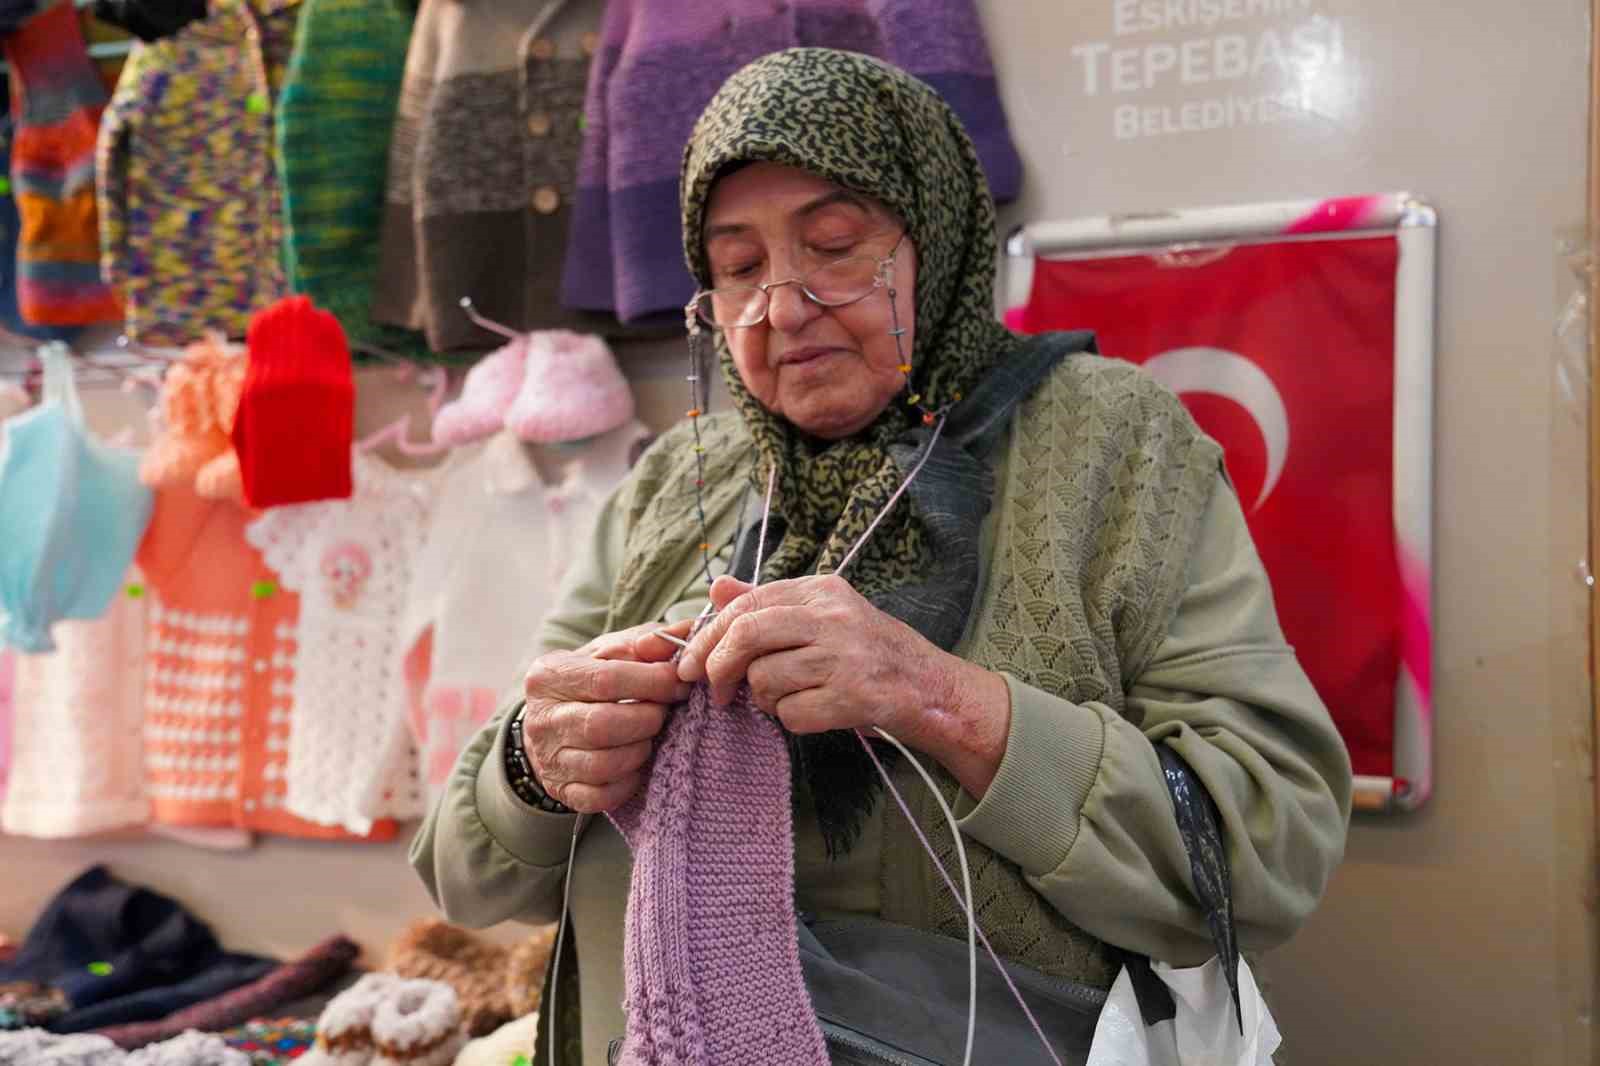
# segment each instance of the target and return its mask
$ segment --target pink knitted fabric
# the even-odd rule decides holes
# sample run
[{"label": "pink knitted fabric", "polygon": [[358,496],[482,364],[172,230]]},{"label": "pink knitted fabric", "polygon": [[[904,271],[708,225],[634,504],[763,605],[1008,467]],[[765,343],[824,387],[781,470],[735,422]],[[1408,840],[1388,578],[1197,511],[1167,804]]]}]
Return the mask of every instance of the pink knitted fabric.
[{"label": "pink knitted fabric", "polygon": [[434,442],[455,446],[463,445],[491,436],[504,427],[506,414],[523,382],[528,349],[528,335],[524,334],[484,357],[467,372],[458,398],[442,406],[435,416],[432,434]]},{"label": "pink knitted fabric", "polygon": [[563,330],[550,330],[530,334],[526,370],[519,393],[505,414],[505,425],[522,440],[538,443],[570,441],[597,436],[620,426],[633,417],[635,409],[632,391],[605,342],[600,337]]},{"label": "pink knitted fabric", "polygon": [[803,981],[797,946],[789,757],[778,725],[749,704],[747,689],[727,709],[713,707],[703,681],[669,717],[642,790],[610,816],[632,848],[634,862],[626,918],[624,955],[627,1029],[619,1060],[625,1066],[828,1066],[828,1054]]}]

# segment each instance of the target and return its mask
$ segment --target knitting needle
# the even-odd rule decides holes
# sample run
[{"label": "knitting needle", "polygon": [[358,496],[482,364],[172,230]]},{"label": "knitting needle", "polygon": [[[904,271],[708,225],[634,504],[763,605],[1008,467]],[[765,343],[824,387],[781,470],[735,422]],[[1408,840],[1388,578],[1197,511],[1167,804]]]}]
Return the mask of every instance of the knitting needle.
[{"label": "knitting needle", "polygon": [[[709,600],[691,627],[691,632],[697,631],[702,623],[710,617],[714,617],[713,605]],[[685,648],[689,646],[688,641],[671,634],[664,629],[656,630],[654,635]]]},{"label": "knitting needle", "polygon": [[470,320],[483,329],[499,334],[511,340],[516,340],[521,336],[517,332],[483,316],[475,310],[472,299],[468,296],[463,296],[458,303]]}]

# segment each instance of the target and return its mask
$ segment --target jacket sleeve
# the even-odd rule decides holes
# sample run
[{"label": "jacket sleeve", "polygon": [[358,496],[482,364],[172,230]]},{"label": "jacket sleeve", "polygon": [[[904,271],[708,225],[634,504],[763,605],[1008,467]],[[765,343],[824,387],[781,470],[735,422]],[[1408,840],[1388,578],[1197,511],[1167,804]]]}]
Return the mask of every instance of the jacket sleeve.
[{"label": "jacket sleeve", "polygon": [[[505,746],[509,720],[522,702],[519,683],[516,692],[459,756],[443,792],[414,837],[408,858],[446,918],[472,928],[512,919],[534,923],[557,920],[576,815],[547,813],[527,804],[511,789],[505,770]],[[556,601],[541,630],[535,653],[556,649],[575,649],[601,634],[623,545],[623,530],[617,516],[617,490],[601,509],[595,528],[582,553],[573,560]]]},{"label": "jacket sleeve", "polygon": [[1100,703],[1075,704],[1009,677],[1011,720],[1006,751],[996,776],[980,803],[962,793],[956,809],[963,832],[1021,865],[1032,886],[1074,923],[1109,943],[1176,965],[1196,965],[1212,955],[1211,939],[1193,890],[1188,861],[1153,744],[1170,744],[1194,769],[1219,807],[1227,844],[1239,941],[1246,950],[1264,950],[1288,939],[1313,909],[1343,852],[1350,807],[1351,769],[1344,743],[1279,628],[1269,585],[1234,493],[1219,472],[1177,616],[1150,666],[1130,688],[1123,715]]}]

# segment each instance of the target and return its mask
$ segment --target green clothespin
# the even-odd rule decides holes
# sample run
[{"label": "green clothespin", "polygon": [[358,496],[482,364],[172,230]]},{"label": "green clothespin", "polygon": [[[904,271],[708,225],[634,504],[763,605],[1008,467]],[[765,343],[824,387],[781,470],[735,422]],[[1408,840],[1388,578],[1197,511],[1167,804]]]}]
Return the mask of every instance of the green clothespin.
[{"label": "green clothespin", "polygon": [[251,596],[258,600],[269,598],[278,591],[277,583],[269,579],[254,581],[251,586]]},{"label": "green clothespin", "polygon": [[125,591],[129,599],[141,599],[145,594],[145,588],[142,584],[135,582],[131,582],[127,584]]},{"label": "green clothespin", "polygon": [[114,968],[111,963],[103,961],[96,961],[88,964],[87,969],[92,975],[101,977],[106,976],[112,973]]},{"label": "green clothespin", "polygon": [[268,113],[270,109],[270,103],[266,96],[259,92],[252,92],[247,96],[246,106],[249,113],[259,115]]}]

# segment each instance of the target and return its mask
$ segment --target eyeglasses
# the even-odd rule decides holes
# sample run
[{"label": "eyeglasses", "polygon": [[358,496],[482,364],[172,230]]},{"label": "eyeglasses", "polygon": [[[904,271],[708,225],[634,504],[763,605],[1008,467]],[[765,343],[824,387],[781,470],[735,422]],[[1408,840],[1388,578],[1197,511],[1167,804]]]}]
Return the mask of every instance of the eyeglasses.
[{"label": "eyeglasses", "polygon": [[694,314],[705,324],[722,329],[750,327],[762,323],[769,313],[772,289],[795,283],[808,299],[822,307],[837,308],[858,302],[888,283],[891,267],[904,236],[903,231],[886,257],[855,255],[824,264],[795,277],[761,284],[721,287],[696,293],[690,304]]}]

